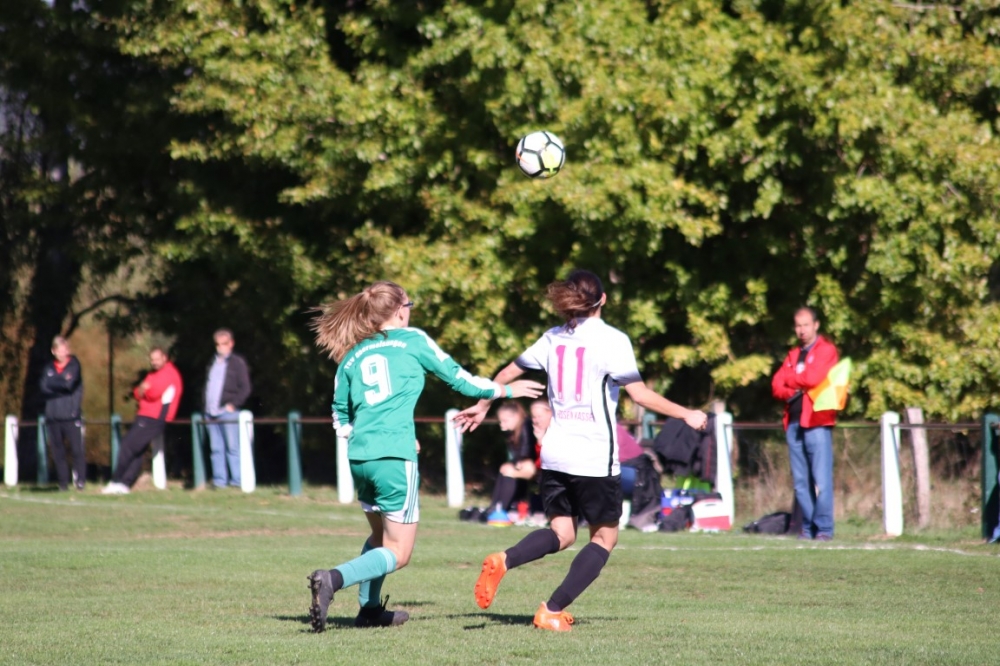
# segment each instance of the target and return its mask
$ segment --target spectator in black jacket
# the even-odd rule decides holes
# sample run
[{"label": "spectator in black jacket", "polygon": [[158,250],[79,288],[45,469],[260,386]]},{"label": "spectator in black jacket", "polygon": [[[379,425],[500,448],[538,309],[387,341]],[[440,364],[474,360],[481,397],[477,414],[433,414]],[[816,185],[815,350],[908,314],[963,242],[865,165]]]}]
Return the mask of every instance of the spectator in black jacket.
[{"label": "spectator in black jacket", "polygon": [[514,500],[526,496],[527,482],[535,477],[537,470],[535,463],[536,447],[536,440],[531,422],[525,409],[520,403],[513,401],[504,401],[498,409],[497,416],[501,430],[507,434],[507,461],[501,465],[492,496],[488,523],[496,526],[513,524],[507,512]]},{"label": "spectator in black jacket", "polygon": [[78,490],[84,490],[86,475],[86,464],[82,433],[81,411],[83,388],[80,362],[71,353],[68,341],[60,335],[53,339],[51,350],[55,359],[43,369],[39,387],[45,402],[45,417],[48,445],[56,468],[59,488],[64,491],[68,489],[70,477],[66,456],[65,443],[69,443],[72,453],[75,485]]},{"label": "spectator in black jacket", "polygon": [[241,355],[233,352],[234,338],[230,329],[220,328],[214,334],[216,354],[209,368],[204,394],[208,433],[210,442],[213,484],[217,489],[230,485],[240,488],[241,478],[238,413],[247,401],[252,389],[247,363]]}]

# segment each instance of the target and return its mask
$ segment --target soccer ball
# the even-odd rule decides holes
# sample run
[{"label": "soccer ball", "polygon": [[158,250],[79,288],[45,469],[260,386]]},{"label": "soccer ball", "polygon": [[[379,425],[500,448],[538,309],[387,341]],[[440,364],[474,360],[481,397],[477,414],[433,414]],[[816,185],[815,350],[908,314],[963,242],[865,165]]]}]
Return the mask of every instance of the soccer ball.
[{"label": "soccer ball", "polygon": [[524,174],[531,178],[551,178],[559,172],[565,161],[565,148],[560,139],[550,132],[544,131],[535,131],[521,138],[517,145],[516,152],[516,160],[518,166]]}]

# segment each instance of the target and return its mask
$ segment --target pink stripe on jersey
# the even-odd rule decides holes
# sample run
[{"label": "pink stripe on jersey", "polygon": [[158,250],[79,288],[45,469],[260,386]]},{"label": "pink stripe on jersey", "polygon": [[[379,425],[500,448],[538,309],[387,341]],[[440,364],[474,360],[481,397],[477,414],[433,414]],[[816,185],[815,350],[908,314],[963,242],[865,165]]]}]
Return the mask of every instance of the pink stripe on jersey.
[{"label": "pink stripe on jersey", "polygon": [[563,388],[564,364],[566,345],[559,345],[556,347],[557,363],[557,399],[562,400],[564,395]]}]

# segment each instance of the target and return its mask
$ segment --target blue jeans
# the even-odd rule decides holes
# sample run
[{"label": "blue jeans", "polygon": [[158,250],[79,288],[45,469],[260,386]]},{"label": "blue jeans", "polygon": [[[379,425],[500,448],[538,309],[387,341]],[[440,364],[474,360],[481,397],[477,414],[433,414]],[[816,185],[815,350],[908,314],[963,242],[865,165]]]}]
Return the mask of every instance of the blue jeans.
[{"label": "blue jeans", "polygon": [[226,485],[241,486],[238,412],[225,412],[216,416],[209,416],[208,419],[223,421],[222,423],[206,423],[210,444],[210,455],[213,479],[213,485],[224,488]]},{"label": "blue jeans", "polygon": [[833,536],[834,528],[832,427],[824,426],[805,428],[796,423],[790,423],[786,433],[795,495],[803,513],[802,536],[813,538],[820,535]]},{"label": "blue jeans", "polygon": [[[989,540],[989,543],[996,543],[1000,542],[1000,523],[998,523],[993,532]],[[1000,483],[1000,473],[998,473],[998,483]]]},{"label": "blue jeans", "polygon": [[630,467],[625,465],[620,465],[621,474],[622,492],[624,497],[631,498],[634,489],[636,477],[636,471],[634,467]]}]

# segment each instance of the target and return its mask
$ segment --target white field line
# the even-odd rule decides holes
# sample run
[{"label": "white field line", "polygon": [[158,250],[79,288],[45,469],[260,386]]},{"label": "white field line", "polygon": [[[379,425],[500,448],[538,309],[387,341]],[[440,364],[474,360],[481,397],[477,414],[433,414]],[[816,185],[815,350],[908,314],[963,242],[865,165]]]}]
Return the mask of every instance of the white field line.
[{"label": "white field line", "polygon": [[[743,552],[787,550],[820,551],[908,551],[940,553],[972,557],[1000,557],[1000,550],[975,552],[954,548],[909,543],[813,544],[801,544],[777,537],[774,544],[705,547],[693,545],[676,546],[663,544],[633,545],[619,543],[615,550],[649,550],[671,552],[711,552],[720,551]],[[303,517],[303,512],[233,507],[221,508],[196,505],[136,504],[119,501],[122,496],[116,496],[105,501],[66,500],[19,496],[0,492],[0,500],[80,508],[145,509],[197,513],[240,513],[292,517]],[[365,522],[359,505],[337,505],[337,516],[320,511],[321,515],[313,517],[335,521]],[[441,527],[458,526],[458,520],[421,520],[421,525]],[[582,532],[577,543],[566,550],[574,551],[582,547],[586,532]],[[509,529],[512,537],[522,536],[528,532],[516,527]],[[340,515],[345,509],[349,510],[348,515]],[[310,507],[311,512],[318,507]],[[512,538],[512,543],[518,539]]]},{"label": "white field line", "polygon": [[[141,507],[180,511],[193,507],[184,507],[176,505],[126,504],[121,502],[107,501],[92,502],[81,500],[66,500],[19,496],[0,493],[0,499],[26,503],[50,505],[55,506],[87,508],[96,508],[125,507],[135,509]],[[197,509],[206,512],[217,512],[221,509],[209,507],[197,507]]]},{"label": "white field line", "polygon": [[614,549],[658,550],[676,552],[714,552],[721,551],[742,552],[787,550],[824,551],[911,551],[949,554],[974,557],[978,556],[991,557],[1000,557],[1000,551],[992,552],[973,552],[955,548],[930,546],[924,544],[900,543],[873,543],[829,545],[783,545],[777,543],[773,545],[741,546],[698,547],[659,545],[637,546],[619,545]]},{"label": "white field line", "polygon": [[[0,493],[0,500],[8,500],[18,502],[77,508],[99,509],[104,508],[115,510],[128,509],[132,510],[151,509],[184,513],[241,513],[257,515],[266,515],[286,517],[302,517],[304,513],[292,511],[281,511],[270,509],[209,507],[198,505],[142,504],[121,501],[124,496],[113,496],[104,501],[68,500],[28,497]],[[364,522],[364,518],[359,509],[356,516],[357,520]],[[340,516],[330,516],[334,520],[343,520]],[[352,520],[356,517],[350,516]]]}]

